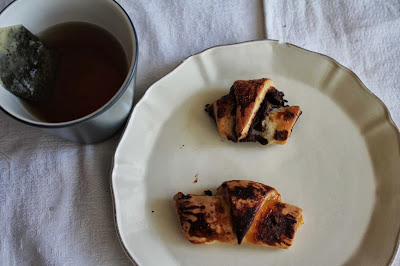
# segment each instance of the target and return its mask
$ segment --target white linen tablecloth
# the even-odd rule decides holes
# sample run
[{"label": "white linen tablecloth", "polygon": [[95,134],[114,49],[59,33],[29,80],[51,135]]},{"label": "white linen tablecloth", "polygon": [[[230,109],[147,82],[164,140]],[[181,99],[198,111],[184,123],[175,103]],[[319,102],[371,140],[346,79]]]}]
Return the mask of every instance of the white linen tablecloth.
[{"label": "white linen tablecloth", "polygon": [[264,0],[264,6],[266,30],[266,38],[291,43],[306,49],[328,55],[346,67],[350,68],[374,94],[380,98],[390,110],[394,122],[400,126],[400,63],[400,0],[394,0],[382,1],[378,0],[316,1]]},{"label": "white linen tablecloth", "polygon": [[[112,204],[109,182],[112,157],[119,140],[120,133],[110,140],[96,145],[79,145],[44,133],[40,130],[20,123],[0,112],[0,245],[0,265],[125,265],[130,263],[118,241],[114,227]],[[215,45],[236,43],[248,40],[264,38],[264,25],[262,4],[261,0],[252,2],[246,1],[174,1],[120,0],[119,2],[129,14],[137,31],[139,42],[139,58],[135,96],[138,101],[149,86],[169,72],[188,56]],[[10,1],[0,1],[2,8]]]},{"label": "white linen tablecloth", "polygon": [[[139,61],[137,77],[136,101],[140,99],[147,88],[178,65],[182,60],[211,46],[267,38],[290,42],[302,47],[329,55],[357,73],[367,87],[386,103],[398,125],[400,124],[400,109],[397,105],[400,99],[399,79],[400,69],[396,62],[400,54],[400,48],[394,44],[400,42],[400,18],[398,1],[375,2],[371,1],[347,2],[316,1],[308,3],[301,1],[264,1],[264,11],[262,1],[184,1],[118,0],[130,16],[137,30],[139,41]],[[122,265],[130,264],[119,243],[115,232],[109,180],[112,158],[121,133],[106,142],[94,145],[83,145],[72,143],[44,133],[40,130],[20,123],[0,112],[0,265]],[[0,8],[12,1],[2,0]]]}]

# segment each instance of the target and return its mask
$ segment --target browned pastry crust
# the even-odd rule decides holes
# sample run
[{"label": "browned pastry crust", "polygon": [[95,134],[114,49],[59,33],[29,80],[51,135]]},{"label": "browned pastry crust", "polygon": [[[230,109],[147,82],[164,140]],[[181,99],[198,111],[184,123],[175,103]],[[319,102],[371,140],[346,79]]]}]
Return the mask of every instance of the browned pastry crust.
[{"label": "browned pastry crust", "polygon": [[236,122],[235,131],[237,135],[239,141],[247,137],[251,124],[261,105],[264,99],[266,94],[269,89],[274,88],[274,83],[269,79],[258,79],[256,80],[251,80],[247,81],[241,80],[235,81],[231,89],[234,94],[236,102]]},{"label": "browned pastry crust", "polygon": [[224,96],[220,99],[206,106],[206,110],[216,123],[221,136],[226,138],[235,142],[239,141],[242,142],[257,141],[264,145],[269,144],[285,144],[290,136],[294,125],[301,114],[300,106],[285,106],[284,94],[276,89],[272,80],[268,79],[258,79],[249,81],[239,80],[234,82],[229,94]]},{"label": "browned pastry crust", "polygon": [[303,222],[302,214],[303,212],[301,208],[278,201],[266,201],[260,209],[246,235],[242,242],[244,244],[251,244],[268,246],[288,249],[293,243],[295,234],[299,226],[301,226]]},{"label": "browned pastry crust", "polygon": [[185,195],[179,191],[174,197],[174,203],[182,229],[186,237],[191,243],[198,244],[205,244],[217,242],[232,243],[237,243],[236,235],[233,232],[233,228],[231,222],[230,209],[222,195],[216,196],[201,196],[189,194]]},{"label": "browned pastry crust", "polygon": [[303,222],[303,212],[301,208],[281,202],[279,193],[273,188],[257,182],[245,180],[234,180],[225,182],[218,188],[217,196],[201,196],[189,194],[186,195],[180,192],[174,196],[174,202],[183,233],[190,242],[197,244],[213,243],[218,242],[240,244],[252,244],[282,248],[287,249],[292,245],[296,231]]},{"label": "browned pastry crust", "polygon": [[234,131],[235,123],[235,114],[234,112],[236,108],[235,105],[235,100],[233,94],[229,94],[224,96],[220,99],[216,101],[211,104],[206,106],[206,110],[208,111],[210,115],[215,121],[217,125],[220,135],[232,141],[236,142],[236,136]]},{"label": "browned pastry crust", "polygon": [[278,199],[281,197],[274,188],[256,182],[245,180],[231,180],[223,183],[218,189],[218,194],[223,194],[226,200],[231,207],[232,223],[235,234],[236,233],[239,245],[241,243],[249,228],[256,214],[263,202],[273,199]]}]

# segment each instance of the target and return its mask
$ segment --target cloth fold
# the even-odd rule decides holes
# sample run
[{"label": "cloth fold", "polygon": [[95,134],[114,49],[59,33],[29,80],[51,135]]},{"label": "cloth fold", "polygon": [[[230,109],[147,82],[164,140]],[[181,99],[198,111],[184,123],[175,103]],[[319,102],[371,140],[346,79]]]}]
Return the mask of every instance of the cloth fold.
[{"label": "cloth fold", "polygon": [[328,55],[356,73],[366,86],[370,90],[383,101],[388,108],[395,123],[400,127],[400,67],[398,61],[400,57],[400,1],[396,0],[386,1],[364,1],[360,0],[354,1],[312,1],[264,0],[264,11],[266,34],[266,38],[291,43],[306,49]]}]

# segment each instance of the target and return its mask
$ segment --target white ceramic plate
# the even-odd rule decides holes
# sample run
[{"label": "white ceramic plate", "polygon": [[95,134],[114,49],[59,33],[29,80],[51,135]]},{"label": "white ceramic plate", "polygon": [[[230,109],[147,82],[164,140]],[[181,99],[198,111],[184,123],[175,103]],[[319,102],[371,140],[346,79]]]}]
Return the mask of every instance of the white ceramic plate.
[{"label": "white ceramic plate", "polygon": [[[343,264],[386,265],[390,263],[397,247],[400,224],[400,147],[399,134],[385,106],[371,93],[353,73],[328,57],[274,41],[258,41],[209,49],[186,60],[176,69],[152,86],[134,110],[115,155],[112,183],[115,206],[117,230],[124,247],[130,257],[140,265],[339,265]],[[248,179],[261,182],[277,189],[283,201],[303,208],[305,223],[298,231],[294,244],[289,250],[285,250],[247,245],[238,246],[228,244],[194,245],[188,242],[181,231],[172,202],[173,195],[178,192],[202,194],[207,189],[214,191],[224,181],[232,179]],[[239,79],[253,79],[263,77],[273,78],[278,90],[283,90],[290,105],[301,105],[303,112],[295,127],[287,145],[264,146],[254,143],[235,144],[220,137],[213,122],[204,111],[204,106],[227,93],[233,82]]]}]

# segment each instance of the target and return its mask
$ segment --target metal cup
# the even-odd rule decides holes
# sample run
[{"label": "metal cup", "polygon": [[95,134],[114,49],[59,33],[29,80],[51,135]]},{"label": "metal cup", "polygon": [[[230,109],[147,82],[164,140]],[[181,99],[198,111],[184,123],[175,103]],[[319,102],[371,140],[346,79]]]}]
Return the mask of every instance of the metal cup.
[{"label": "metal cup", "polygon": [[102,107],[89,115],[75,120],[59,123],[50,123],[42,121],[27,110],[21,100],[0,86],[0,108],[7,114],[19,121],[29,125],[42,128],[46,132],[60,136],[66,139],[86,144],[100,142],[110,137],[123,126],[132,109],[134,100],[134,92],[138,54],[138,43],[135,29],[128,15],[118,3],[112,0],[27,0],[16,0],[6,7],[0,14],[0,27],[22,24],[32,32],[36,34],[56,24],[75,21],[87,22],[100,26],[115,36],[120,42],[127,56],[129,68],[128,74],[123,84],[116,94]]}]

